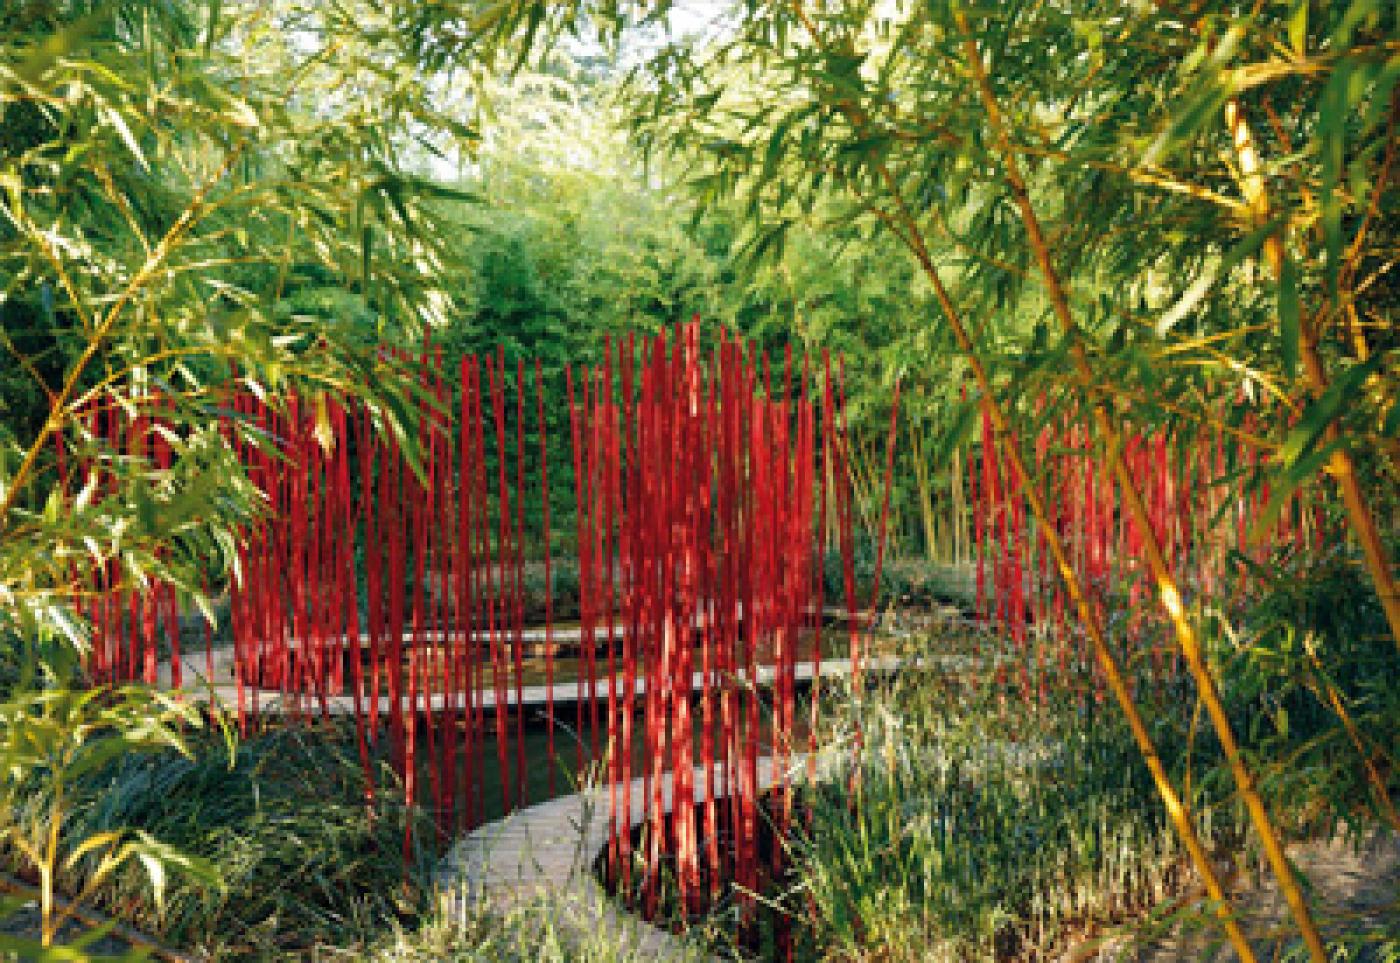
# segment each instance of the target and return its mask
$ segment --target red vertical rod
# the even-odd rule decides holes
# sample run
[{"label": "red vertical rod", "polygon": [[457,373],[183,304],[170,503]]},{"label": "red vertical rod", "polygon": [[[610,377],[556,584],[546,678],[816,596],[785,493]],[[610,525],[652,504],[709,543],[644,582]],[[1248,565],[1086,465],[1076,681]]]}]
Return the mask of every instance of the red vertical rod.
[{"label": "red vertical rod", "polygon": [[678,447],[673,450],[673,459],[680,473],[677,488],[684,494],[675,502],[679,525],[673,526],[681,538],[678,547],[680,577],[678,614],[676,618],[678,662],[675,673],[675,751],[673,769],[673,824],[676,835],[678,876],[682,906],[688,917],[698,911],[699,873],[694,800],[693,726],[691,716],[691,696],[693,673],[693,637],[696,607],[697,552],[695,544],[698,506],[696,500],[701,468],[696,458],[699,446],[697,432],[701,414],[697,364],[698,346],[696,326],[692,323],[676,346],[682,362],[680,373]]},{"label": "red vertical rod", "polygon": [[554,661],[551,538],[551,524],[548,465],[547,426],[544,411],[544,395],[541,363],[538,356],[535,360],[536,414],[540,451],[540,482],[542,517],[541,534],[544,557],[545,609],[546,733],[546,747],[548,774],[548,794],[552,798],[556,791],[556,771],[554,687]]},{"label": "red vertical rod", "polygon": [[369,752],[364,705],[364,684],[354,552],[356,521],[349,470],[349,448],[350,442],[349,417],[343,404],[336,403],[334,407],[335,432],[337,437],[336,468],[339,520],[343,536],[340,543],[339,567],[342,589],[340,601],[344,615],[344,632],[352,676],[352,702],[355,719],[357,747],[365,777],[365,800],[368,807],[374,807],[375,781]]},{"label": "red vertical rod", "polygon": [[[437,654],[442,648],[441,624],[435,621],[434,585],[440,585],[442,549],[439,505],[441,444],[437,418],[429,399],[436,396],[436,346],[429,345],[421,356],[422,386],[425,396],[421,404],[420,433],[427,456],[417,507],[420,527],[419,549],[421,574],[418,583],[419,612],[416,619],[414,652],[418,663],[418,690],[423,696],[422,734],[424,743],[424,759],[433,807],[435,825],[441,838],[445,832],[445,795],[437,750],[435,718],[433,711],[434,683],[438,659]],[[416,697],[413,704],[415,726],[419,723]]]},{"label": "red vertical rod", "polygon": [[584,663],[587,658],[585,651],[589,643],[591,593],[588,575],[588,541],[585,536],[587,517],[586,485],[583,474],[582,432],[580,422],[581,414],[576,396],[572,366],[566,366],[566,386],[570,418],[576,510],[576,548],[578,571],[580,634],[580,664],[576,673],[576,769],[582,774],[584,763]]},{"label": "red vertical rod", "polygon": [[812,657],[812,672],[808,748],[808,781],[815,779],[816,771],[817,726],[821,688],[821,672],[823,633],[825,617],[825,561],[827,541],[828,507],[829,490],[833,479],[831,438],[832,416],[829,352],[824,348],[822,354],[821,418],[820,423],[820,482],[817,520]]},{"label": "red vertical rod", "polygon": [[[491,628],[497,750],[504,809],[510,810],[512,805],[512,784],[509,759],[510,702],[508,683],[509,670],[505,650],[505,622],[509,615],[505,610],[507,586],[506,568],[510,552],[509,496],[506,478],[505,426],[503,376],[503,350],[495,357],[487,356],[487,370],[497,445],[499,536],[495,560],[487,566],[492,575],[488,600]],[[499,623],[495,614],[500,609]]]},{"label": "red vertical rod", "polygon": [[517,358],[516,387],[516,443],[514,563],[513,607],[514,623],[514,655],[516,710],[516,767],[518,803],[522,808],[527,804],[524,724],[525,708],[523,688],[524,669],[523,664],[524,641],[523,622],[523,565],[524,456],[525,386],[524,363],[522,358]]},{"label": "red vertical rod", "polygon": [[458,622],[460,632],[458,682],[462,696],[458,725],[462,742],[463,770],[463,822],[467,828],[475,827],[475,680],[474,665],[476,660],[475,559],[473,548],[473,520],[472,445],[474,360],[464,355],[459,361],[460,398],[459,405],[457,480],[457,538],[456,542]]},{"label": "red vertical rod", "polygon": [[[472,426],[474,450],[472,475],[476,558],[474,569],[475,574],[474,615],[476,630],[473,636],[472,685],[476,698],[474,730],[484,736],[486,730],[485,714],[487,661],[490,660],[494,688],[499,675],[495,670],[497,662],[493,588],[494,584],[493,563],[490,548],[491,527],[489,517],[485,431],[480,361],[475,358],[472,363]],[[477,786],[474,807],[484,816],[484,789]],[[481,639],[486,641],[486,654],[482,654]],[[490,359],[488,355],[488,381]]]},{"label": "red vertical rod", "polygon": [[[371,742],[377,741],[379,726],[382,660],[381,635],[383,616],[383,589],[381,575],[381,562],[383,551],[382,537],[375,510],[376,483],[374,454],[379,445],[375,434],[369,407],[364,405],[359,419],[360,501],[365,544],[365,561],[367,604],[367,632],[369,639],[370,676],[368,693],[369,737]],[[384,484],[381,458],[379,486]]]},{"label": "red vertical rod", "polygon": [[[419,450],[426,455],[420,466],[424,477],[412,475],[403,479],[401,497],[405,499],[403,522],[414,540],[409,603],[410,632],[407,673],[407,704],[403,713],[405,752],[403,773],[406,805],[411,809],[418,800],[419,759],[418,698],[422,676],[422,663],[425,656],[424,612],[425,606],[425,576],[428,571],[428,507],[425,503],[430,495],[433,453],[428,429],[426,405],[420,401],[418,423]],[[403,842],[405,865],[410,860],[413,840],[411,820],[405,822]],[[420,389],[427,390],[426,360],[420,357],[419,370]],[[435,772],[429,763],[430,799],[435,787]],[[431,751],[427,757],[431,764]]]},{"label": "red vertical rod", "polygon": [[[589,596],[595,598],[600,594],[602,580],[598,568],[608,562],[602,556],[600,471],[602,403],[601,373],[591,372],[586,386],[585,397],[585,498],[588,505],[586,535],[590,577],[587,583]],[[597,635],[597,607],[591,602],[585,638],[587,657],[590,760],[595,766],[600,760],[600,707],[598,694]]]},{"label": "red vertical rod", "polygon": [[406,757],[403,691],[404,584],[405,580],[404,521],[399,512],[404,503],[400,494],[402,455],[393,435],[385,437],[384,459],[380,489],[381,519],[388,536],[388,622],[385,630],[388,643],[387,664],[388,676],[389,722],[396,770],[404,777],[406,766]]},{"label": "red vertical rod", "polygon": [[636,432],[637,423],[633,386],[634,341],[630,335],[624,352],[621,341],[618,345],[621,386],[621,422],[622,438],[619,458],[625,458],[622,477],[626,496],[620,496],[619,536],[625,619],[622,641],[623,683],[621,718],[621,805],[626,825],[620,841],[621,888],[624,893],[631,893],[631,823],[635,693],[637,674],[637,647],[639,628],[639,601],[636,551],[638,547],[637,523],[641,512],[638,485]]},{"label": "red vertical rod", "polygon": [[610,336],[605,336],[599,411],[599,468],[601,475],[602,525],[599,540],[599,555],[604,565],[607,662],[607,731],[610,816],[614,830],[610,835],[609,850],[612,872],[616,872],[620,849],[619,837],[628,831],[628,817],[619,812],[622,745],[620,741],[622,728],[619,713],[617,647],[614,526],[616,518],[617,429],[612,376],[612,344]]},{"label": "red vertical rod", "polygon": [[652,429],[649,473],[653,493],[648,497],[651,547],[650,557],[656,569],[651,587],[656,594],[652,603],[650,664],[648,668],[648,697],[651,709],[647,726],[650,730],[647,859],[648,872],[644,896],[644,908],[648,917],[654,916],[658,899],[657,876],[663,853],[667,849],[662,777],[668,750],[669,677],[672,627],[669,620],[671,606],[668,593],[672,583],[667,571],[671,560],[664,547],[668,541],[665,523],[668,516],[666,501],[670,487],[664,469],[667,463],[666,454],[671,443],[667,415],[670,410],[671,395],[667,372],[667,346],[664,333],[655,339],[651,358],[654,396],[657,400]]},{"label": "red vertical rod", "polygon": [[719,898],[722,867],[719,849],[719,823],[716,797],[715,716],[716,655],[718,606],[714,547],[718,524],[715,513],[712,479],[719,481],[713,454],[718,413],[715,382],[717,370],[713,359],[704,372],[705,402],[697,446],[698,478],[702,479],[696,537],[701,550],[699,564],[701,604],[698,613],[701,623],[702,681],[701,710],[701,762],[705,779],[702,835],[706,849],[706,874],[710,904],[714,905]]},{"label": "red vertical rod", "polygon": [[[761,527],[766,521],[763,499],[763,486],[768,476],[762,446],[756,443],[763,411],[756,367],[759,360],[755,352],[746,366],[741,366],[746,381],[741,390],[739,438],[741,458],[751,471],[750,483],[739,488],[741,557],[749,562],[740,571],[740,589],[742,600],[742,676],[745,686],[742,757],[739,784],[742,848],[740,862],[743,885],[753,891],[758,887],[757,866],[757,762],[761,728],[761,702],[757,676],[757,646],[766,613],[763,607],[763,581],[757,549],[760,544]],[[755,905],[750,898],[743,906],[744,915],[750,918]]]}]

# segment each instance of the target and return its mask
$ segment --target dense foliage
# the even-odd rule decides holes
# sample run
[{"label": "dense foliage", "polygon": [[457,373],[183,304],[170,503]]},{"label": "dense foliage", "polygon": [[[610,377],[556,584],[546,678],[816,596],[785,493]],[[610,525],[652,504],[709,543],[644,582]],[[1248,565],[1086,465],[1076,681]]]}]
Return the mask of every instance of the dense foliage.
[{"label": "dense foliage", "polygon": [[[1049,412],[1083,425],[1103,466],[1121,468],[1122,434],[1239,441],[1252,453],[1226,480],[1231,497],[1256,497],[1258,536],[1295,493],[1317,505],[1334,542],[1313,553],[1240,556],[1230,598],[1211,598],[1185,574],[1157,564],[1164,628],[1188,659],[1208,723],[1142,699],[1167,774],[1199,816],[1246,822],[1231,805],[1258,798],[1288,831],[1395,826],[1400,616],[1394,569],[1400,493],[1400,336],[1395,322],[1400,52],[1396,7],[1372,2],[1164,5],[742,0],[702,31],[663,33],[673,2],[222,2],[19,0],[0,6],[0,714],[5,752],[4,831],[24,871],[52,878],[62,846],[29,839],[59,825],[121,857],[123,897],[183,866],[191,877],[166,916],[136,914],[176,938],[285,945],[257,928],[287,910],[313,916],[301,945],[369,910],[347,893],[380,878],[375,826],[352,823],[353,798],[336,800],[343,821],[307,829],[289,784],[272,821],[248,798],[269,748],[187,758],[174,722],[192,712],[129,692],[92,696],[79,690],[92,595],[166,582],[202,611],[238,571],[238,531],[264,508],[233,447],[276,443],[224,407],[229,379],[275,401],[293,387],[315,407],[328,392],[365,398],[382,429],[408,441],[416,376],[381,344],[538,356],[557,395],[564,365],[596,361],[606,338],[656,330],[697,313],[774,350],[786,344],[845,354],[858,510],[873,522],[892,382],[905,383],[892,527],[905,554],[964,562],[972,551],[963,460],[977,412],[996,419],[1005,457],[1027,449]],[[909,797],[935,791],[992,823],[1032,797],[1050,834],[1074,848],[1091,822],[1113,818],[1137,842],[1064,885],[1094,889],[1102,872],[1158,873],[1166,826],[1116,724],[1055,735],[1087,743],[1074,787],[1041,780],[1054,767],[1001,769],[976,793],[943,768],[887,770],[883,750],[959,746],[933,718],[867,743],[869,807],[850,809],[813,797],[833,834],[809,840],[810,875],[834,946],[870,938],[882,907],[850,908],[830,871],[844,842],[901,825]],[[908,900],[935,935],[984,949],[1032,939],[1007,920],[1014,890],[1049,873],[1015,838],[1004,849],[887,851],[923,865],[863,864],[875,876],[925,880]],[[239,883],[251,892],[314,849],[315,898],[274,886],[246,905],[207,895],[201,864],[158,842],[163,836],[206,857],[259,852]],[[905,564],[887,568],[893,595],[947,598],[967,591],[957,570]],[[956,859],[990,854],[1004,865],[948,936],[947,886],[967,887]],[[238,829],[209,818],[200,799],[211,786],[240,800]],[[912,682],[891,704],[914,719],[939,700]],[[92,795],[72,822],[62,793],[74,767]],[[47,780],[52,807],[16,817],[34,779]],[[155,758],[106,766],[114,747],[169,750]],[[306,830],[309,850],[279,849],[282,826]],[[114,412],[128,424],[163,427],[113,438]],[[1182,743],[1198,746],[1198,776],[1182,763]],[[1271,817],[1252,811],[1254,836],[1269,839]],[[364,860],[324,862],[342,843]],[[568,432],[550,425],[560,467]],[[58,757],[23,737],[42,730]]]}]

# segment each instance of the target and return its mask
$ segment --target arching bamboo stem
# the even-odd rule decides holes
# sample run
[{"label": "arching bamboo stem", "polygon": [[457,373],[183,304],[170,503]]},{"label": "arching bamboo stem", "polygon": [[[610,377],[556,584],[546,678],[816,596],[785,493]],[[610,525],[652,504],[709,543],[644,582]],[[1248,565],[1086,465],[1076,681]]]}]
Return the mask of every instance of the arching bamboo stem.
[{"label": "arching bamboo stem", "polygon": [[[1123,458],[1119,434],[1103,401],[1095,397],[1093,407],[1094,423],[1104,441],[1112,471],[1130,515],[1141,534],[1141,545],[1161,603],[1171,622],[1181,651],[1224,751],[1238,791],[1310,954],[1319,962],[1328,959],[1321,937],[1253,778],[1245,764],[1217,686],[1202,653],[1198,637],[1183,608],[1181,592],[1166,561],[1146,507]],[[967,61],[1003,164],[1006,181],[1016,204],[1061,329],[1069,340],[1070,357],[1083,388],[1095,396],[1093,373],[1063,286],[1053,265],[1044,235],[1012,148],[977,45],[964,11],[956,9],[953,14],[962,35]]]},{"label": "arching bamboo stem", "polygon": [[[969,333],[946,288],[919,229],[887,167],[880,165],[878,172],[899,207],[899,224],[891,224],[895,234],[908,246],[931,283],[940,306],[981,393],[981,402],[1038,525],[1046,532],[1046,543],[1071,602],[1077,611],[1109,688],[1124,714],[1133,737],[1171,820],[1214,905],[1227,937],[1243,963],[1255,963],[1256,958],[1241,929],[1198,834],[1187,802],[1177,794],[1137,707],[1117,659],[1109,647],[1103,629],[1077,575],[1038,488],[1026,468],[1009,423],[995,399],[990,379]],[[798,0],[793,0],[793,9],[817,45],[823,40]],[[864,117],[852,106],[845,109],[854,126],[863,127]]]}]

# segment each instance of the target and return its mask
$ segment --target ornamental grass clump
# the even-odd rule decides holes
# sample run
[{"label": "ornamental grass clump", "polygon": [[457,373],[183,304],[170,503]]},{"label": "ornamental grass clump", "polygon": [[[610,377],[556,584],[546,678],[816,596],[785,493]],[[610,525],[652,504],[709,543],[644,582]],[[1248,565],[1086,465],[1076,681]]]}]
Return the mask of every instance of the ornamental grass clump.
[{"label": "ornamental grass clump", "polygon": [[[406,820],[415,826],[415,839],[431,840],[429,813],[404,810],[402,789],[387,760],[375,759],[378,792],[371,811],[365,805],[361,764],[352,727],[346,724],[320,732],[293,726],[272,729],[240,743],[231,765],[228,752],[196,751],[190,758],[172,753],[119,759],[83,780],[67,832],[89,835],[117,825],[139,830],[219,867],[219,886],[209,885],[197,877],[175,876],[167,884],[163,907],[155,905],[136,867],[113,875],[97,892],[99,905],[167,944],[195,951],[208,959],[279,958],[318,947],[362,945],[392,921],[411,925],[429,908],[428,891],[434,853],[420,845],[405,866],[401,846]],[[78,889],[85,868],[81,865],[64,887]]]},{"label": "ornamental grass clump", "polygon": [[[1029,708],[998,686],[974,688],[944,679],[933,667],[911,667],[858,697],[834,696],[846,713],[833,712],[835,739],[851,748],[850,761],[802,793],[806,811],[790,844],[793,872],[779,900],[796,921],[795,943],[814,956],[903,960],[1048,959],[1073,943],[1140,915],[1185,892],[1191,879],[1188,861],[1157,801],[1151,776],[1140,763],[1130,733],[1109,708],[1091,701],[1053,699],[1041,708]],[[1239,841],[1240,824],[1194,799],[1201,838],[1213,849]],[[1170,734],[1158,735],[1169,760],[1181,757]]]}]

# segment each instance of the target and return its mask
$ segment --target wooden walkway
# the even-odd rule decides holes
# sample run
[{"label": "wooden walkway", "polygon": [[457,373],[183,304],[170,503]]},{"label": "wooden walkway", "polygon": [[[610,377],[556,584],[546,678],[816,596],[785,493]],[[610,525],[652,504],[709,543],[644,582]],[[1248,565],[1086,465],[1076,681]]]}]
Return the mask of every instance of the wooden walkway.
[{"label": "wooden walkway", "polygon": [[[444,858],[438,883],[458,913],[466,914],[485,906],[504,913],[521,906],[538,906],[550,914],[567,939],[602,942],[629,958],[665,961],[709,960],[704,949],[666,930],[646,924],[611,898],[599,883],[593,867],[609,839],[609,788],[602,785],[523,809],[494,822],[483,825],[458,841]],[[642,778],[632,782],[629,830],[646,818]],[[758,781],[760,792],[771,787],[779,774],[771,757],[759,758]],[[789,776],[801,779],[806,769],[806,755],[796,754],[791,759]],[[662,781],[663,806],[669,813],[672,805],[672,774],[667,772]],[[705,767],[696,767],[694,786],[704,786]],[[833,764],[829,758],[818,764],[823,770]]]},{"label": "wooden walkway", "polygon": [[[531,806],[480,827],[458,840],[441,862],[437,884],[443,900],[461,917],[488,908],[498,912],[520,910],[547,913],[559,936],[577,947],[607,948],[610,957],[643,961],[709,960],[704,947],[644,922],[621,906],[602,888],[593,867],[608,841],[609,787],[601,785]],[[214,651],[212,679],[204,651],[182,657],[183,691],[191,698],[235,702],[233,650],[225,648]],[[512,686],[503,705],[543,709],[551,699],[555,705],[571,705],[589,696],[589,686],[573,682],[524,686],[518,698]],[[320,711],[318,697],[245,688],[244,699],[257,698],[260,711],[286,711],[287,703],[295,699],[306,712]],[[629,830],[646,816],[641,777],[632,781]],[[918,664],[936,662],[951,671],[966,671],[976,660],[963,656],[920,656]],[[864,670],[873,675],[888,675],[901,667],[898,657],[884,656],[864,660]],[[819,664],[822,678],[850,677],[852,661],[832,658]],[[758,766],[759,791],[769,789],[778,777],[772,757],[761,757]],[[334,716],[354,713],[354,699],[348,695],[328,696],[325,708]],[[459,707],[460,696],[433,695],[426,712]],[[809,685],[817,675],[817,665],[806,661],[795,666],[795,681]],[[772,686],[777,674],[772,666],[759,666],[756,683],[761,687]],[[666,772],[661,787],[664,809],[672,807],[672,773]],[[801,778],[807,758],[798,753],[791,758],[791,776]],[[496,692],[478,692],[478,706],[495,710]],[[706,678],[697,671],[691,680],[694,691],[702,691]],[[606,698],[608,678],[596,680],[596,696]],[[826,773],[835,763],[834,756],[818,759],[818,768]],[[705,769],[696,767],[694,786],[705,786]],[[170,665],[160,665],[162,684],[170,686]],[[379,697],[380,712],[388,712],[390,699]],[[645,694],[645,680],[636,680],[636,695]],[[624,686],[621,675],[614,678],[618,692]]]},{"label": "wooden walkway", "polygon": [[[204,652],[182,657],[182,690],[195,700],[207,700],[211,696],[228,705],[236,704],[238,691],[232,680],[233,671],[232,650],[216,650],[213,679],[208,679]],[[572,705],[581,700],[594,698],[586,679],[581,687],[576,681],[557,682],[552,686],[537,684],[523,686],[518,695],[514,685],[508,685],[503,705],[512,709],[518,706],[543,709],[552,701],[555,706]],[[260,710],[265,706],[296,701],[306,711],[320,712],[322,700],[316,695],[275,690],[244,688],[244,699],[250,701],[256,696]],[[434,693],[425,701],[420,695],[419,712],[435,713],[462,708],[461,694]],[[872,675],[887,675],[899,669],[902,660],[893,656],[880,656],[863,660],[863,670]],[[846,678],[852,674],[852,661],[848,659],[830,659],[820,662],[820,676],[825,679]],[[354,715],[354,698],[348,694],[326,696],[326,711],[333,716]],[[950,671],[962,671],[974,665],[970,657],[950,655],[919,658],[921,665],[933,659]],[[812,662],[801,662],[794,667],[795,681],[800,685],[810,685],[817,676],[817,665]],[[476,693],[476,705],[485,711],[496,711],[498,694],[492,690],[481,690]],[[762,688],[772,687],[777,677],[773,666],[759,665],[757,685]],[[608,691],[608,676],[596,679],[593,691],[598,699],[606,699]],[[692,691],[704,691],[705,673],[695,672],[692,677]],[[160,684],[166,688],[170,687],[170,671],[167,663],[160,666]],[[393,703],[389,696],[378,697],[378,712],[388,713]],[[634,696],[645,696],[646,680],[638,678],[634,684]],[[612,677],[619,695],[623,692],[624,681],[621,675]],[[362,700],[363,707],[368,711],[369,700]]]}]

